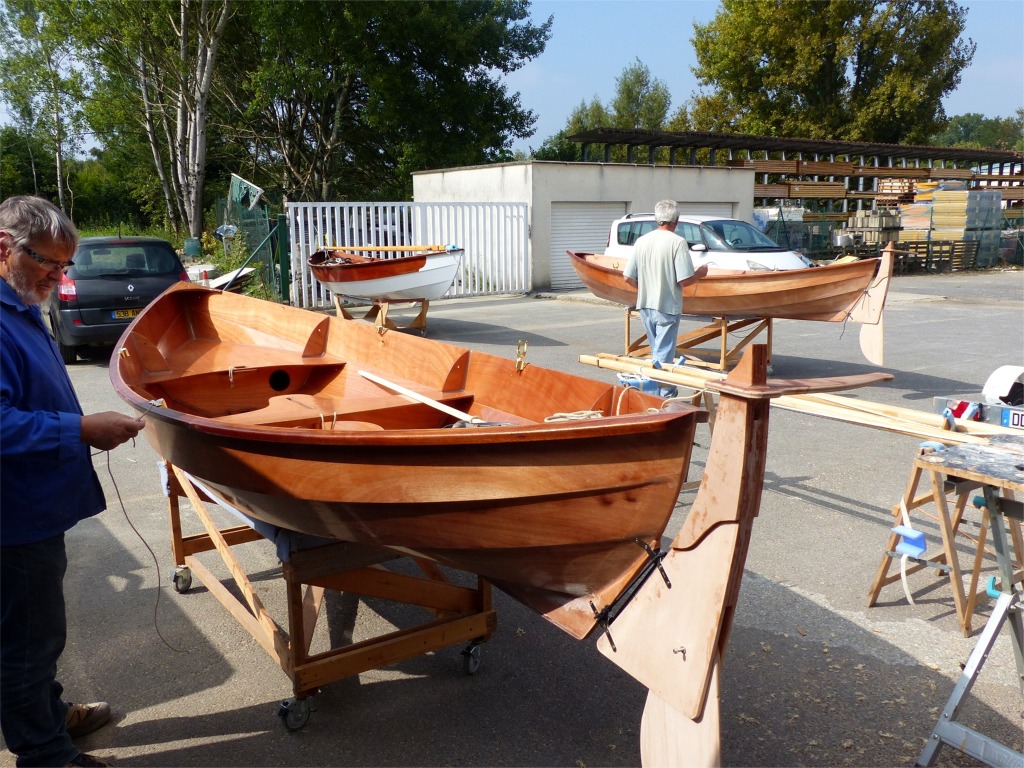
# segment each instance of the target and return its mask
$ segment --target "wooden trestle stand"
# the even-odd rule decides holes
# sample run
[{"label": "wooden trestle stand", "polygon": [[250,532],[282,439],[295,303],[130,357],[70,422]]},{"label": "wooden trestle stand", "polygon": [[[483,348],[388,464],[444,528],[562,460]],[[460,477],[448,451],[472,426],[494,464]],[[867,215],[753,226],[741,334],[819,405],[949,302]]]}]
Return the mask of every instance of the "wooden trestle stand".
[{"label": "wooden trestle stand", "polygon": [[[889,574],[890,566],[902,556],[897,549],[902,537],[900,531],[906,528],[912,514],[919,510],[937,523],[941,537],[941,550],[928,557],[910,555],[902,573],[907,576],[927,568],[934,568],[948,577],[959,625],[965,638],[972,634],[972,620],[978,602],[988,600],[989,594],[985,587],[979,588],[980,576],[986,553],[986,538],[992,521],[988,508],[982,508],[979,532],[975,543],[969,588],[965,590],[957,542],[968,501],[986,484],[973,473],[964,474],[954,469],[945,476],[936,463],[948,448],[934,454],[931,448],[922,448],[916,458],[900,503],[891,508],[894,522],[868,595],[867,607],[875,606],[883,587],[901,581],[901,572]],[[1016,583],[1024,582],[1024,538],[1019,520],[1008,518],[1006,524],[1016,559],[1016,565],[1008,551],[1007,558],[1011,565],[1011,582]],[[1015,486],[1006,482],[1001,485],[1009,499],[1013,499]],[[918,490],[923,479],[928,483],[925,491]],[[1001,438],[992,438],[994,444]]]},{"label": "wooden trestle stand", "polygon": [[[772,318],[730,319],[726,317],[717,317],[698,329],[681,334],[677,339],[676,349],[679,354],[687,357],[687,363],[726,372],[736,365],[746,348],[764,334],[769,366],[772,352]],[[645,332],[633,340],[631,327],[633,317],[640,317],[636,308],[627,307],[625,311],[625,357],[650,357],[650,350]],[[730,334],[744,333],[741,339],[730,346]],[[702,347],[715,341],[719,342],[717,348]]]},{"label": "wooden trestle stand", "polygon": [[[375,300],[366,313],[361,319],[375,324],[378,329],[385,328],[392,330],[412,329],[420,331],[421,335],[426,335],[426,319],[430,301],[426,299],[411,299],[405,301],[395,302]],[[397,325],[389,316],[390,309],[394,306],[402,306],[407,304],[418,305],[419,309],[417,314],[408,325],[402,326]],[[335,294],[333,298],[337,316],[349,320],[356,319]]]},{"label": "wooden trestle stand", "polygon": [[[383,568],[383,563],[403,557],[391,550],[346,542],[306,538],[302,546],[282,553],[282,538],[276,537],[286,592],[287,631],[269,613],[232,550],[235,546],[268,538],[247,523],[219,529],[206,506],[214,502],[192,478],[178,468],[165,463],[173,555],[177,568],[174,579],[175,590],[184,594],[191,586],[193,573],[279,665],[292,682],[294,698],[282,703],[279,713],[289,731],[304,727],[310,715],[309,697],[323,685],[376,668],[464,642],[470,643],[463,652],[465,670],[473,675],[480,664],[480,646],[496,629],[496,613],[492,606],[490,583],[478,578],[474,588],[451,584],[434,563],[413,557],[424,577],[407,575]],[[310,653],[313,634],[326,589],[422,607],[435,616],[434,620],[320,653]],[[230,572],[242,597],[238,599],[196,556],[215,549]],[[179,499],[188,498],[206,533],[182,535]]]}]

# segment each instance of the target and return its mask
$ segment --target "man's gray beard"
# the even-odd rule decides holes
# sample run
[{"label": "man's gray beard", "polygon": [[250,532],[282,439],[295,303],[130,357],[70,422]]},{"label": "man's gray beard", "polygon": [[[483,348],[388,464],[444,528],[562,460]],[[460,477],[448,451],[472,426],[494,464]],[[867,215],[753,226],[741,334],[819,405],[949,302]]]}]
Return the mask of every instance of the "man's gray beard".
[{"label": "man's gray beard", "polygon": [[42,304],[48,296],[40,296],[40,292],[37,287],[37,283],[30,282],[23,273],[12,270],[8,275],[6,279],[9,285],[17,294],[24,304],[28,306]]}]

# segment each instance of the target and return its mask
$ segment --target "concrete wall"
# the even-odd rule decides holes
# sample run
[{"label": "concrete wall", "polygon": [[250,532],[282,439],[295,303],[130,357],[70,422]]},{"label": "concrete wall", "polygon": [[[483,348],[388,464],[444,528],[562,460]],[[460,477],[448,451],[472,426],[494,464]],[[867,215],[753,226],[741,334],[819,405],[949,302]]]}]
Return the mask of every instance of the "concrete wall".
[{"label": "concrete wall", "polygon": [[687,205],[728,204],[732,206],[732,217],[752,222],[754,171],[746,168],[687,166],[665,166],[532,161],[413,173],[414,200],[418,202],[527,202],[530,210],[530,255],[535,289],[550,287],[550,267],[552,204],[558,202],[624,202],[626,213],[653,211],[654,204],[661,199],[676,199],[685,210]]}]

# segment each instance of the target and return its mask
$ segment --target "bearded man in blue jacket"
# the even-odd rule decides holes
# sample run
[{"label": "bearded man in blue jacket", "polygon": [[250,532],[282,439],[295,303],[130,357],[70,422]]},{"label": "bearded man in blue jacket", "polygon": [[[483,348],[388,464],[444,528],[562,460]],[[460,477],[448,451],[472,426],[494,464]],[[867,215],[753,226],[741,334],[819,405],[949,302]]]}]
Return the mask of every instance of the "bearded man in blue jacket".
[{"label": "bearded man in blue jacket", "polygon": [[64,534],[77,523],[104,510],[105,500],[89,449],[109,450],[136,436],[144,422],[113,411],[84,415],[59,351],[44,324],[39,304],[47,300],[69,266],[78,242],[78,231],[63,212],[40,197],[16,196],[0,202],[0,484],[0,724],[7,747],[17,758],[17,766],[102,766],[107,764],[78,749],[71,739],[98,729],[111,718],[107,703],[72,705],[60,698],[64,689],[56,679],[57,665],[67,639],[63,579],[67,567]]}]

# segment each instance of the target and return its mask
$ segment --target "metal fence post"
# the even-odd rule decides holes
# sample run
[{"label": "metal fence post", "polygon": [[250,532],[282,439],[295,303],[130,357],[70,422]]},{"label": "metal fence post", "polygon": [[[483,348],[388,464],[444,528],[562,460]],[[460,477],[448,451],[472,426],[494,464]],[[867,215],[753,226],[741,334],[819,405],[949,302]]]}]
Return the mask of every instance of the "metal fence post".
[{"label": "metal fence post", "polygon": [[291,304],[290,293],[290,253],[287,214],[278,214],[276,230],[277,234],[276,244],[277,258],[280,275],[280,297],[283,302]]}]

